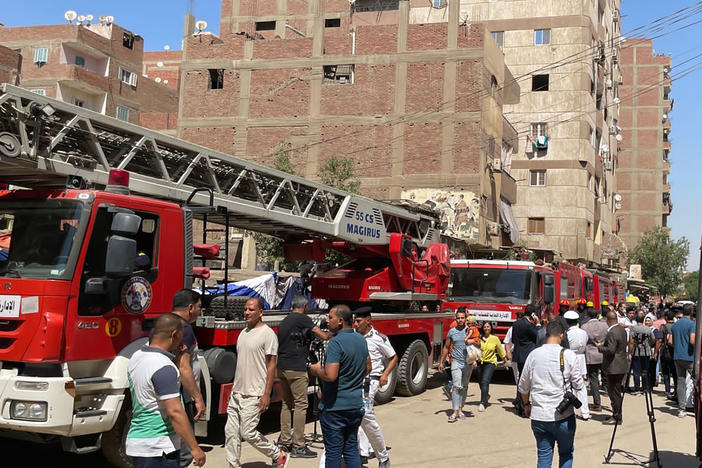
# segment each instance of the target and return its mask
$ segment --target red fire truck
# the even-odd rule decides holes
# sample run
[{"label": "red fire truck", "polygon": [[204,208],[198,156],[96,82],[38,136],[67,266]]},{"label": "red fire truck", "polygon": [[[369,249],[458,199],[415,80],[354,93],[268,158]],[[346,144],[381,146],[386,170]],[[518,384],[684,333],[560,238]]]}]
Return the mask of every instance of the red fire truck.
[{"label": "red fire truck", "polygon": [[[448,251],[439,241],[436,219],[427,212],[368,199],[242,160],[5,84],[0,86],[0,182],[30,189],[0,191],[0,337],[0,431],[3,436],[30,438],[39,441],[60,439],[65,449],[81,453],[101,449],[114,465],[128,466],[121,447],[130,412],[126,367],[131,354],[144,344],[153,319],[169,310],[174,291],[210,277],[210,268],[195,263],[222,260],[219,246],[207,242],[207,234],[234,226],[283,237],[292,258],[320,259],[328,247],[354,258],[352,262],[313,279],[313,294],[332,303],[371,304],[380,312],[373,317],[376,328],[389,336],[400,357],[399,368],[379,397],[386,400],[395,391],[410,396],[424,391],[429,366],[438,358],[452,315],[433,311],[444,298],[449,278]],[[203,391],[209,409],[220,394],[220,412],[235,369],[237,337],[245,325],[230,297],[214,298],[198,326]],[[267,312],[263,319],[274,328],[285,317],[283,312]],[[193,240],[193,218],[203,220],[202,243]],[[203,436],[209,414],[196,431]],[[225,240],[224,259],[226,264],[229,240]]]}]

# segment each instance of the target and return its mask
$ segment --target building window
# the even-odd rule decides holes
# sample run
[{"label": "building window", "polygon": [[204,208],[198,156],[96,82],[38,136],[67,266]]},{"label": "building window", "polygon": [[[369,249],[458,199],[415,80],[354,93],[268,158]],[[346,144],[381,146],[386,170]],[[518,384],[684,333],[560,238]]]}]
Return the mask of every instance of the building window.
[{"label": "building window", "polygon": [[124,69],[120,68],[118,70],[118,77],[120,81],[131,86],[137,87],[137,74]]},{"label": "building window", "polygon": [[535,45],[545,45],[550,44],[551,29],[536,29],[535,32],[534,41]]},{"label": "building window", "polygon": [[587,229],[586,236],[588,239],[592,239],[593,235],[592,227],[592,223],[588,221],[587,224]]},{"label": "building window", "polygon": [[498,83],[496,78],[493,74],[491,77],[491,95],[493,98],[497,98],[498,90]]},{"label": "building window", "polygon": [[342,65],[323,65],[323,71],[324,81],[325,83],[346,84],[353,84],[354,78],[354,64],[344,64]]},{"label": "building window", "polygon": [[498,45],[502,51],[504,47],[504,31],[494,31],[492,32],[491,33],[492,37]]},{"label": "building window", "polygon": [[48,51],[49,51],[47,47],[46,47],[35,48],[34,53],[33,62],[36,64],[46,64],[48,61]]},{"label": "building window", "polygon": [[535,139],[536,138],[543,136],[548,136],[548,134],[547,129],[548,131],[547,123],[543,122],[539,122],[537,123],[532,123],[531,126],[531,137]]},{"label": "building window", "polygon": [[530,186],[546,186],[546,170],[530,170]]},{"label": "building window", "polygon": [[209,89],[223,89],[224,69],[209,69]]},{"label": "building window", "polygon": [[129,120],[130,111],[129,108],[122,106],[118,106],[117,109],[117,116],[116,114],[117,119],[128,122]]},{"label": "building window", "polygon": [[85,107],[85,103],[83,100],[75,98],[72,99],[72,104],[78,107],[84,108]]},{"label": "building window", "polygon": [[255,27],[256,31],[274,31],[276,28],[276,21],[260,21],[255,23]]},{"label": "building window", "polygon": [[[353,10],[357,12],[371,11],[399,10],[399,0],[357,0],[354,2],[352,2]],[[435,1],[432,0],[432,6]]]},{"label": "building window", "polygon": [[85,67],[85,61],[84,57],[80,56],[76,56],[75,59],[75,65],[82,67]]},{"label": "building window", "polygon": [[341,25],[341,19],[339,18],[328,18],[326,19],[325,20],[325,28],[339,28]]},{"label": "building window", "polygon": [[534,75],[532,78],[532,91],[549,91],[549,77],[548,73],[543,75]]},{"label": "building window", "polygon": [[545,234],[545,218],[528,218],[528,234]]},{"label": "building window", "polygon": [[123,35],[123,46],[129,49],[133,49],[134,38],[133,34],[126,32]]}]

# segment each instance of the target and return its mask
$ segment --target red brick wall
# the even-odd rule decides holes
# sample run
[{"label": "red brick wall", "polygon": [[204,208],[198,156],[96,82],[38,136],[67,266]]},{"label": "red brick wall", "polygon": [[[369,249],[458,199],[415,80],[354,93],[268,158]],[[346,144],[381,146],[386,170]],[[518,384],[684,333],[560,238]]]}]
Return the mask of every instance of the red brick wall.
[{"label": "red brick wall", "polygon": [[407,78],[406,112],[415,112],[438,111],[443,101],[444,63],[419,63],[417,64],[408,64]]},{"label": "red brick wall", "polygon": [[233,70],[225,70],[223,85],[223,89],[209,89],[210,74],[208,70],[191,70],[184,73],[183,104],[183,118],[196,118],[230,116],[238,115],[239,97],[239,73]]},{"label": "red brick wall", "polygon": [[355,77],[354,84],[330,84],[324,83],[322,87],[322,114],[337,115],[372,115],[387,114],[392,111],[394,103],[394,92],[395,68],[394,64],[382,65],[376,65],[356,64],[355,69]]},{"label": "red brick wall", "polygon": [[22,58],[20,54],[6,47],[0,46],[0,83],[18,84],[22,61]]},{"label": "red brick wall", "polygon": [[309,110],[309,70],[301,69],[276,69],[272,70],[256,70],[252,72],[251,83],[251,93],[249,116],[254,117],[275,117],[279,116],[296,117],[308,114]]},{"label": "red brick wall", "polygon": [[234,150],[234,140],[236,133],[236,129],[232,127],[219,127],[213,128],[193,127],[191,128],[186,128],[182,130],[182,138],[192,142],[211,149],[229,154],[233,154]]}]

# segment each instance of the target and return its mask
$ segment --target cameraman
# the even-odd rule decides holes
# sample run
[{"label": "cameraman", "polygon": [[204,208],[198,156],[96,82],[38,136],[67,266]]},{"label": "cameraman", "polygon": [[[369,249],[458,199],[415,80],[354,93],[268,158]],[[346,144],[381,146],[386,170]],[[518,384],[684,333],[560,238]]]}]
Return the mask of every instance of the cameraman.
[{"label": "cameraman", "polygon": [[[324,331],[314,324],[311,318],[306,314],[307,298],[301,295],[295,295],[292,301],[292,312],[281,323],[278,328],[278,336],[279,344],[277,370],[277,376],[280,382],[283,395],[280,419],[281,430],[279,445],[294,458],[314,458],[318,455],[305,445],[304,430],[308,401],[307,390],[308,386],[307,359],[310,344],[314,336],[322,340],[329,340],[332,336],[331,332]],[[291,435],[291,412],[295,412],[292,418],[292,438]]]},{"label": "cameraman", "polygon": [[531,418],[531,426],[536,440],[538,457],[537,468],[551,468],[555,442],[558,441],[559,467],[571,467],[573,460],[573,445],[576,426],[574,406],[579,408],[580,404],[574,393],[584,388],[583,378],[575,354],[571,351],[560,346],[565,331],[558,321],[548,323],[546,344],[529,353],[520,377],[518,388],[526,415]]},{"label": "cameraman", "polygon": [[[634,383],[634,388],[633,395],[640,395],[642,391],[648,384],[649,377],[648,372],[650,366],[648,361],[653,357],[652,347],[655,345],[655,338],[651,328],[644,325],[644,316],[641,311],[635,316],[636,325],[630,329],[630,337],[628,347],[628,355],[629,359],[632,364],[632,368]],[[641,380],[642,372],[645,373],[643,384],[645,387],[641,387]]]}]

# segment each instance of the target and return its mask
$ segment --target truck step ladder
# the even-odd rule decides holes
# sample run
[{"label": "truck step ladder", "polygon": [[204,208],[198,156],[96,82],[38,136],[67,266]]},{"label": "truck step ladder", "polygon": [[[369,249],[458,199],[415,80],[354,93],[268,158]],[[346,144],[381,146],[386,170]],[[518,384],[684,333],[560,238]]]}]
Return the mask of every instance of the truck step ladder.
[{"label": "truck step ladder", "polygon": [[[0,92],[0,182],[37,189],[64,187],[67,176],[79,176],[94,186],[107,186],[110,169],[129,170],[131,192],[184,204],[195,188],[210,188],[214,194],[214,206],[225,208],[231,215],[231,226],[294,240],[317,238],[341,240],[360,245],[387,245],[390,232],[408,234],[421,247],[439,241],[438,218],[425,208],[385,203],[343,191],[225,154],[50,98],[7,84],[1,84]],[[208,205],[208,197],[203,191],[194,197],[193,203]]]}]

